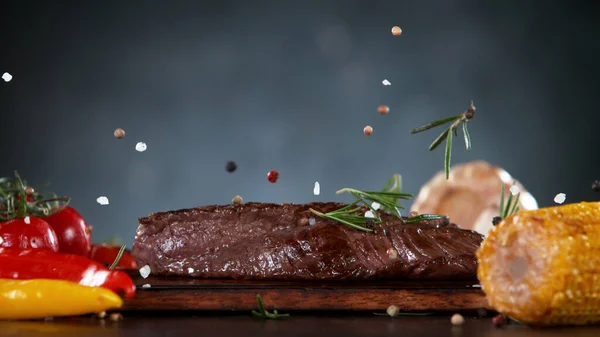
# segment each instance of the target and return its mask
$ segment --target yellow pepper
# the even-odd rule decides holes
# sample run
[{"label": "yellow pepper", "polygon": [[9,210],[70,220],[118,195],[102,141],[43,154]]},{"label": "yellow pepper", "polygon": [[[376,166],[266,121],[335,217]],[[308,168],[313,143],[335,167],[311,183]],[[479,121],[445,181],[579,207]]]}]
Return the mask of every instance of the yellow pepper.
[{"label": "yellow pepper", "polygon": [[36,319],[48,317],[71,316],[87,314],[120,308],[123,303],[122,299],[115,293],[105,288],[84,286],[73,282],[58,280],[39,279],[25,280],[0,279],[0,319]]}]

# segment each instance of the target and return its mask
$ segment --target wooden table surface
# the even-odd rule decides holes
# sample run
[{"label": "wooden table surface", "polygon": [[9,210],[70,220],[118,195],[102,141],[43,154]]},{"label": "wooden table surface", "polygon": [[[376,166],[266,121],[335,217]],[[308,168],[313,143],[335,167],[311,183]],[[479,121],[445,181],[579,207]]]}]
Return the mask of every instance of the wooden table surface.
[{"label": "wooden table surface", "polygon": [[116,322],[94,318],[76,318],[39,322],[0,322],[0,336],[129,336],[133,337],[184,336],[215,336],[220,337],[231,336],[244,337],[249,336],[276,337],[289,336],[342,336],[346,337],[359,336],[391,336],[414,337],[419,336],[484,337],[521,336],[525,337],[550,336],[600,336],[600,327],[592,327],[549,329],[533,329],[519,325],[511,325],[505,328],[497,328],[492,325],[490,317],[465,316],[466,320],[462,326],[451,326],[450,316],[405,316],[392,318],[383,316],[361,315],[328,315],[314,316],[296,315],[276,321],[254,318],[248,315],[226,316],[221,315],[199,314],[195,316],[188,314],[146,314],[142,316],[127,314],[122,321]]}]

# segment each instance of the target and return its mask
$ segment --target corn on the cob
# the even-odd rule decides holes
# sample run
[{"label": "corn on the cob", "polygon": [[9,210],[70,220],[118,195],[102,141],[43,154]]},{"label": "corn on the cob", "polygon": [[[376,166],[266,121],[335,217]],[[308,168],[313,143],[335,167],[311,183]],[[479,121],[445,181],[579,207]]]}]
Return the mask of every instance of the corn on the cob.
[{"label": "corn on the cob", "polygon": [[501,313],[528,324],[537,325],[580,325],[600,322],[600,202],[585,202],[576,204],[545,208],[532,211],[523,211],[508,217],[490,231],[477,253],[478,263],[478,277],[491,307]]}]

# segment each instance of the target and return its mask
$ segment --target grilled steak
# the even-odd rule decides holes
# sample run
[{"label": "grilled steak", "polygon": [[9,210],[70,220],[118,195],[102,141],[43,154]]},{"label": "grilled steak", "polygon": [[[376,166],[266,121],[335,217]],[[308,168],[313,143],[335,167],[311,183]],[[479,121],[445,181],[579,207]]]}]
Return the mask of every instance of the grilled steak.
[{"label": "grilled steak", "polygon": [[336,222],[322,219],[310,212],[310,208],[326,213],[346,205],[337,203],[286,204],[246,203],[241,205],[209,206],[154,214],[140,219],[132,252],[140,266],[149,265],[153,274],[188,276],[206,278],[281,280],[370,280],[374,279],[437,280],[476,280],[476,263],[475,252],[484,237],[479,234],[440,220],[406,224],[396,217],[386,214],[381,215],[383,222],[374,226],[374,233],[364,232]]}]

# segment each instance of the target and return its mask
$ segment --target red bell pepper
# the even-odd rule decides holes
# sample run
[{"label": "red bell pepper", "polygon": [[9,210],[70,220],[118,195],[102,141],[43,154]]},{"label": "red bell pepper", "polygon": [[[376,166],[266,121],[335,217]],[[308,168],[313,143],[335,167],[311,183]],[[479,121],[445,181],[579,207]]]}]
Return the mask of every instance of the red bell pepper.
[{"label": "red bell pepper", "polygon": [[45,249],[26,249],[0,248],[0,279],[17,279],[21,280],[34,279],[47,279],[71,281],[82,285],[107,288],[117,293],[123,292],[126,298],[133,298],[136,288],[130,276],[124,272],[109,269],[103,265],[86,257],[70,254],[59,253]]}]

